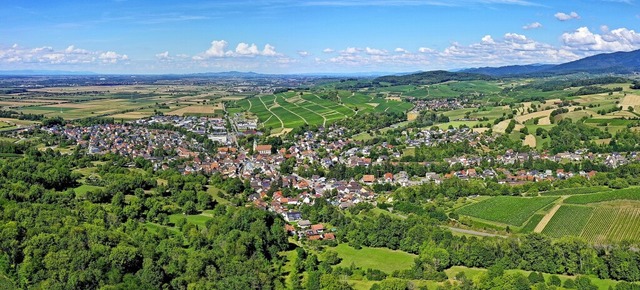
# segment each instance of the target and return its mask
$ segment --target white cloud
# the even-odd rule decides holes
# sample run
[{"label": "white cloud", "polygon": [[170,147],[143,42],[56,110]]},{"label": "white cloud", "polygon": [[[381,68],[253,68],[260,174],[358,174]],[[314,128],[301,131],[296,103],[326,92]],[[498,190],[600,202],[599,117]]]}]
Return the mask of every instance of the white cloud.
[{"label": "white cloud", "polygon": [[378,49],[367,47],[366,46],[365,51],[368,55],[386,55],[388,52],[386,50]]},{"label": "white cloud", "polygon": [[49,46],[45,46],[33,48],[22,47],[14,43],[11,47],[5,48],[0,47],[0,63],[10,63],[14,65],[40,65],[53,64],[57,65],[80,64],[89,64],[108,63],[112,64],[129,60],[127,54],[120,54],[114,51],[90,51],[85,49],[77,48],[73,45],[70,45],[64,49],[57,50]]},{"label": "white cloud", "polygon": [[225,54],[226,47],[227,49],[228,43],[224,40],[215,40],[211,42],[211,46],[204,54],[205,57],[224,57],[226,53]]},{"label": "white cloud", "polygon": [[553,16],[557,19],[561,21],[566,21],[574,19],[578,19],[581,17],[575,12],[571,12],[568,14],[562,12],[558,12]]},{"label": "white cloud", "polygon": [[417,50],[421,53],[435,53],[436,51],[430,48],[425,47],[421,47]]},{"label": "white cloud", "polygon": [[276,52],[275,47],[269,44],[265,44],[264,48],[262,52],[262,55],[267,56],[276,56],[280,54]]},{"label": "white cloud", "polygon": [[399,47],[395,49],[394,52],[401,53],[409,53],[408,51],[402,48]]},{"label": "white cloud", "polygon": [[159,53],[155,55],[156,57],[157,58],[161,60],[166,60],[170,58],[169,53],[168,51],[164,51],[166,52]]},{"label": "white cloud", "polygon": [[587,27],[579,27],[576,31],[569,33],[564,33],[561,38],[565,46],[573,50],[586,51],[611,52],[614,51],[628,51],[638,49],[640,48],[640,34],[632,30],[625,28],[620,28],[599,34],[591,32]]},{"label": "white cloud", "polygon": [[240,42],[237,46],[235,50],[235,53],[239,55],[248,56],[253,56],[258,55],[261,53],[260,52],[255,44],[250,45],[246,43]]},{"label": "white cloud", "polygon": [[482,43],[487,44],[494,44],[495,42],[492,37],[491,35],[486,35],[481,39]]},{"label": "white cloud", "polygon": [[532,22],[534,23],[530,23],[523,26],[522,28],[526,30],[535,29],[543,27],[543,25],[541,23],[537,22]]},{"label": "white cloud", "polygon": [[128,56],[119,54],[113,51],[106,51],[108,52],[101,53],[98,58],[102,60],[102,62],[107,63],[116,63],[123,60],[128,60]]},{"label": "white cloud", "polygon": [[361,49],[354,47],[347,47],[346,49],[341,51],[342,54],[356,54],[360,52],[361,50]]},{"label": "white cloud", "polygon": [[304,57],[306,57],[310,55],[311,54],[307,51],[305,51],[301,50],[297,52],[299,56]]},{"label": "white cloud", "polygon": [[211,47],[204,52],[193,57],[192,60],[203,60],[211,58],[236,57],[247,57],[266,56],[268,57],[280,56],[282,55],[275,50],[275,47],[269,44],[265,44],[264,48],[261,51],[256,44],[250,44],[242,42],[238,43],[235,50],[227,50],[229,43],[224,40],[215,40],[211,42]]},{"label": "white cloud", "polygon": [[527,43],[528,41],[528,40],[525,35],[523,35],[515,33],[507,33],[504,35],[504,39],[508,41],[519,43]]},{"label": "white cloud", "polygon": [[331,48],[325,48],[323,51],[323,53],[333,53],[335,50]]}]

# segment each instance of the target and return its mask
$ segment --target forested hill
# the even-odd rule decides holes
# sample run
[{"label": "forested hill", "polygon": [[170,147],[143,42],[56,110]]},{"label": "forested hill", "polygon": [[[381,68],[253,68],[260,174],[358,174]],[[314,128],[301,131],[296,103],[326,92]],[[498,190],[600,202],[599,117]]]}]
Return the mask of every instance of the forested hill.
[{"label": "forested hill", "polygon": [[630,73],[640,71],[640,50],[637,50],[629,52],[618,52],[606,54],[600,54],[574,61],[558,65],[550,69],[549,72],[560,73],[583,72],[608,73]]},{"label": "forested hill", "polygon": [[541,65],[537,64],[496,67],[488,67],[468,69],[462,72],[476,74],[484,74],[494,76],[520,76],[529,75],[538,76],[567,74],[580,72],[593,73],[631,73],[640,71],[640,50],[626,52],[619,52],[604,54],[599,54],[574,61],[556,65]]},{"label": "forested hill", "polygon": [[426,84],[435,84],[450,81],[459,81],[482,80],[493,80],[493,77],[485,75],[473,73],[466,73],[442,71],[430,71],[428,72],[422,72],[413,74],[398,76],[399,75],[394,75],[379,77],[373,80],[373,84],[382,85],[386,83],[393,85]]}]

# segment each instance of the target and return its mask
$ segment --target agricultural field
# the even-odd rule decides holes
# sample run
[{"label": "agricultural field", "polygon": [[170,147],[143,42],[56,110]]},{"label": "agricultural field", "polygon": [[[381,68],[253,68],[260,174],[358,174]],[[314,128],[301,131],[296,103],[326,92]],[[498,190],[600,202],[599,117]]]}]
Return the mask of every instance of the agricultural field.
[{"label": "agricultural field", "polygon": [[496,196],[458,209],[456,213],[463,215],[508,225],[515,226],[521,226],[538,211],[549,205],[557,199],[556,197],[536,197],[530,198],[506,196]]},{"label": "agricultural field", "polygon": [[605,186],[594,186],[592,187],[586,187],[570,188],[554,190],[541,193],[541,195],[559,196],[564,195],[569,195],[586,194],[597,193],[606,191],[610,191],[611,189]]},{"label": "agricultural field", "polygon": [[582,195],[572,196],[564,200],[564,203],[569,204],[586,204],[617,200],[640,200],[640,188],[636,187],[624,189],[611,191],[598,193]]},{"label": "agricultural field", "polygon": [[[558,211],[553,216],[542,232],[552,237],[557,238],[568,235],[579,236],[594,244],[606,244],[623,241],[640,242],[640,188],[629,188],[628,189],[603,191],[598,193],[584,194],[567,197]],[[593,190],[605,190],[602,188],[597,188]],[[588,188],[579,191],[586,192]]]},{"label": "agricultural field", "polygon": [[556,238],[568,235],[580,236],[584,228],[592,214],[593,208],[584,206],[568,205],[562,205],[543,230],[542,233],[550,236]]},{"label": "agricultural field", "polygon": [[340,92],[338,96],[333,99],[314,93],[299,94],[294,92],[282,93],[283,94],[258,96],[237,101],[236,105],[258,117],[264,127],[273,129],[282,128],[295,128],[306,124],[313,125],[323,125],[360,114],[368,112],[407,112],[413,105],[409,103],[389,100],[361,94],[353,94],[346,92]]}]

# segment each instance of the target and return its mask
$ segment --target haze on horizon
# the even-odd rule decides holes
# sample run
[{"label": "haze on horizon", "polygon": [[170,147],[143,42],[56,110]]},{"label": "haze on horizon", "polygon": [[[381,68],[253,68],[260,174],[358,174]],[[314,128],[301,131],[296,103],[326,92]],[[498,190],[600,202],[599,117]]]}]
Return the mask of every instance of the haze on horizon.
[{"label": "haze on horizon", "polygon": [[527,0],[374,0],[370,1],[360,0],[265,0],[259,1],[235,0],[174,2],[165,0],[55,1],[31,1],[7,0],[0,10],[0,70],[68,70],[104,73],[188,73],[230,71],[252,71],[264,73],[359,72],[385,71],[392,72],[539,63],[561,63],[600,53],[640,49],[640,33],[636,31],[640,23],[640,3],[635,0],[588,0],[549,1]]}]

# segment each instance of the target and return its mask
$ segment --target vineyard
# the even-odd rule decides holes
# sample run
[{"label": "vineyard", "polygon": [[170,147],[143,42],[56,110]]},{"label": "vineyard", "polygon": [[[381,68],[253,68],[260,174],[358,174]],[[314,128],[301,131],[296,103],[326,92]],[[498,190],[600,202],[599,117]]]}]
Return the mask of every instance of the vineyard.
[{"label": "vineyard", "polygon": [[630,188],[612,191],[584,195],[572,196],[564,200],[564,203],[571,204],[587,204],[601,202],[616,200],[640,200],[640,188]]},{"label": "vineyard", "polygon": [[605,186],[594,186],[592,187],[587,187],[569,188],[554,190],[541,193],[541,195],[548,195],[553,196],[566,195],[589,194],[603,192],[612,190]]},{"label": "vineyard", "polygon": [[459,214],[505,224],[516,226],[520,226],[526,222],[533,214],[556,200],[556,197],[541,197],[529,198],[505,196],[497,196],[461,208],[457,211]]},{"label": "vineyard", "polygon": [[593,209],[592,207],[569,205],[562,205],[544,229],[542,233],[543,233],[552,237],[557,238],[568,235],[579,236],[589,221],[592,215]]},{"label": "vineyard", "polygon": [[551,237],[558,238],[569,235],[582,237],[589,242],[596,244],[608,244],[613,242],[628,241],[640,241],[640,208],[593,207],[574,205],[563,205],[553,217],[544,229],[543,233]]},{"label": "vineyard", "polygon": [[541,214],[537,213],[532,216],[522,228],[520,231],[520,232],[524,233],[528,233],[533,232],[533,231],[543,218],[545,214]]}]

